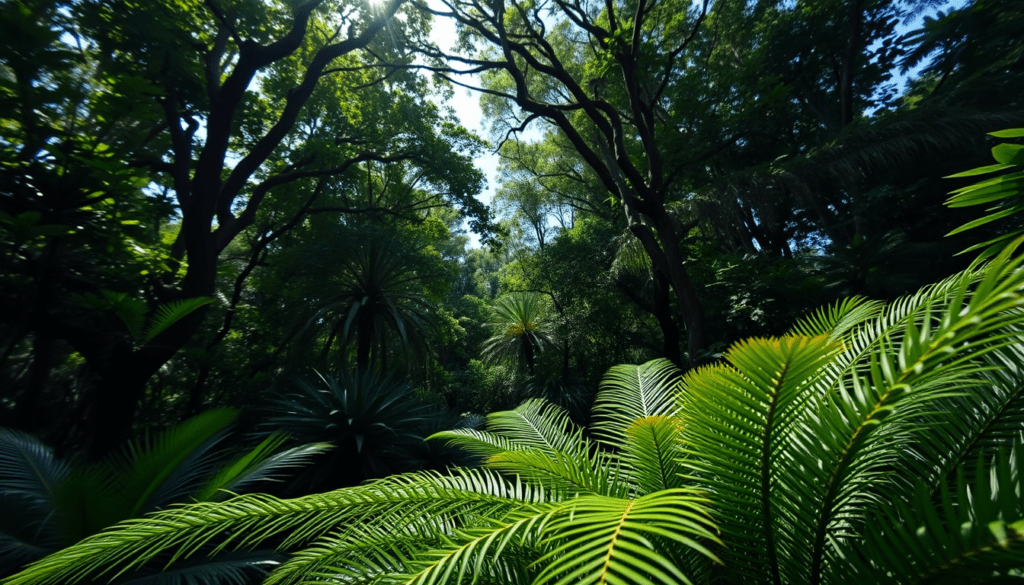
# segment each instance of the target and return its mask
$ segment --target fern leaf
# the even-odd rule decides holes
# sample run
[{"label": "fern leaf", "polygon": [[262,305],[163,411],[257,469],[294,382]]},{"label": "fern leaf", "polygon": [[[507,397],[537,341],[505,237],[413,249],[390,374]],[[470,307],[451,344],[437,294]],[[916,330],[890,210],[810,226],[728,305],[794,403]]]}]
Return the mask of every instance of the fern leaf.
[{"label": "fern leaf", "polygon": [[200,308],[213,302],[214,298],[208,297],[196,297],[198,298],[183,299],[162,305],[157,309],[142,337],[143,342],[151,341],[167,329],[179,321]]}]

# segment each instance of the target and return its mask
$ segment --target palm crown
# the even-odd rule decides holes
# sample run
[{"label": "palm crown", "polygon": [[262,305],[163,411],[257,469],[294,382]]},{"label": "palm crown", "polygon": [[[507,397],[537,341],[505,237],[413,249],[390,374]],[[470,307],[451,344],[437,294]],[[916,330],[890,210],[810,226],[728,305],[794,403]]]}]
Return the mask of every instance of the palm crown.
[{"label": "palm crown", "polygon": [[535,400],[488,417],[486,430],[455,430],[436,435],[481,458],[481,468],[400,475],[349,489],[289,501],[251,494],[220,503],[195,504],[126,523],[43,560],[7,582],[11,585],[61,583],[134,566],[165,550],[183,558],[210,541],[224,550],[247,549],[269,540],[298,553],[268,576],[268,583],[691,583],[695,582],[806,583],[980,581],[1024,568],[1024,512],[1019,471],[1024,460],[1018,437],[1024,415],[1020,329],[1023,318],[1024,273],[1010,248],[995,259],[887,306],[855,298],[817,313],[781,339],[751,339],[732,346],[722,364],[703,367],[681,377],[667,361],[612,368],[601,387],[589,429],[577,428],[558,407]]},{"label": "palm crown", "polygon": [[507,362],[525,365],[530,375],[534,374],[535,363],[538,355],[552,339],[547,329],[547,304],[541,294],[530,292],[519,292],[500,298],[494,307],[489,324],[494,334],[483,343],[483,354],[486,359],[496,362]]}]

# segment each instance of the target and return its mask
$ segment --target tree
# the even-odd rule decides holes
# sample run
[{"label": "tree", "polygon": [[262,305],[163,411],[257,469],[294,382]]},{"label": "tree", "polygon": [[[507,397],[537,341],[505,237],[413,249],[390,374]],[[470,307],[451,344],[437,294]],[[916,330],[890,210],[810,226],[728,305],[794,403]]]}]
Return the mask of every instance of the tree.
[{"label": "tree", "polygon": [[485,358],[494,362],[505,362],[525,366],[529,375],[534,376],[537,358],[544,347],[553,340],[547,329],[548,304],[542,294],[526,292],[514,292],[497,300],[492,310],[492,315],[489,323],[493,333],[484,343],[482,351]]},{"label": "tree", "polygon": [[[116,328],[95,326],[96,316],[73,305],[71,295],[105,288],[140,298],[152,308],[179,300],[214,296],[221,254],[236,237],[255,227],[266,230],[254,238],[256,259],[276,231],[298,223],[333,180],[361,164],[409,161],[404,171],[426,177],[421,189],[432,192],[432,201],[456,202],[476,224],[486,219],[485,209],[470,196],[479,182],[454,167],[471,163],[449,153],[476,147],[475,139],[428,107],[417,106],[413,93],[427,90],[426,82],[413,76],[391,76],[372,67],[364,49],[406,63],[411,58],[389,41],[377,41],[380,30],[424,26],[414,11],[394,20],[402,0],[383,5],[334,3],[324,0],[288,5],[208,2],[168,3],[144,7],[128,3],[9,2],[4,8],[27,23],[34,54],[23,37],[14,37],[3,66],[14,78],[6,87],[13,138],[5,141],[6,183],[17,196],[6,213],[50,230],[33,236],[43,244],[17,268],[24,273],[52,274],[76,256],[67,252],[68,231],[87,231],[94,240],[103,233],[80,222],[95,206],[110,205],[107,233],[125,221],[147,227],[150,239],[139,245],[113,232],[122,244],[110,248],[125,256],[138,248],[147,260],[140,273],[124,279],[116,269],[75,279],[36,279],[13,301],[34,308],[29,319],[16,323],[8,349],[35,338],[39,372],[46,372],[48,340],[61,339],[86,360],[88,373],[89,419],[95,457],[107,452],[130,435],[134,413],[150,377],[200,331],[207,308],[199,309],[144,343],[135,344]],[[359,103],[359,95],[374,102],[389,124],[361,126],[358,113],[337,107],[340,102]],[[331,206],[334,213],[382,207],[372,200]],[[37,203],[32,189],[45,193],[41,221],[21,214]],[[96,245],[85,266],[105,265]],[[423,208],[412,198],[397,214]],[[177,228],[162,234],[160,224],[175,223]],[[131,257],[120,266],[138,266]],[[71,184],[62,176],[80,177]]]},{"label": "tree", "polygon": [[[1012,116],[1004,102],[924,99],[920,86],[900,96],[896,77],[904,55],[915,47],[919,37],[901,34],[899,24],[934,1],[815,0],[807,2],[719,2],[703,4],[660,2],[608,3],[569,2],[511,3],[448,2],[435,13],[454,20],[464,32],[458,55],[444,55],[465,70],[483,73],[484,104],[511,170],[510,192],[522,191],[513,172],[529,176],[538,192],[555,193],[564,204],[595,211],[607,201],[622,210],[625,224],[651,260],[658,298],[665,290],[673,303],[636,299],[653,306],[668,348],[682,325],[691,361],[700,359],[722,333],[708,324],[701,282],[693,240],[710,239],[726,254],[790,258],[810,248],[848,249],[856,238],[878,241],[902,223],[909,233],[906,253],[921,250],[913,244],[941,238],[942,231],[928,228],[959,220],[938,212],[940,160],[956,160],[977,149],[979,131],[1001,126]],[[998,73],[1014,88],[1016,56],[1009,24],[1000,29]],[[514,139],[522,130],[539,127],[544,138],[533,145]],[[991,3],[988,19],[1002,8],[1011,19],[1014,12],[1003,3]],[[936,262],[946,258],[941,246],[932,246]],[[943,264],[941,277],[964,266]],[[581,197],[579,185],[599,186]],[[439,58],[440,50],[423,48]]]},{"label": "tree", "polygon": [[679,242],[689,229],[677,223],[666,208],[675,195],[681,170],[695,161],[671,149],[660,138],[672,128],[662,114],[661,100],[680,78],[681,55],[686,51],[707,15],[707,6],[670,2],[592,7],[566,2],[518,4],[444,1],[444,9],[430,12],[452,19],[464,30],[463,55],[444,54],[433,47],[417,45],[428,56],[447,59],[471,71],[485,73],[485,86],[479,89],[492,98],[486,110],[501,121],[510,134],[523,130],[533,120],[545,120],[558,130],[624,212],[628,229],[639,239],[658,272],[672,287],[686,331],[690,359],[696,359],[707,344],[708,332],[704,313],[684,263],[686,256]]},{"label": "tree", "polygon": [[165,548],[184,555],[198,542],[247,528],[233,546],[247,547],[288,533],[301,553],[271,574],[270,583],[294,583],[336,575],[425,583],[452,583],[471,578],[503,583],[604,582],[909,583],[1011,576],[1023,566],[1024,510],[1020,497],[1022,447],[1017,437],[1024,404],[1020,380],[1024,258],[1013,256],[1019,241],[992,260],[890,305],[853,298],[815,313],[782,338],[752,338],[732,346],[723,362],[682,376],[667,362],[614,368],[605,379],[588,436],[558,409],[537,401],[489,417],[487,431],[460,430],[439,435],[484,459],[484,468],[399,476],[352,489],[290,501],[253,496],[161,513],[142,523],[126,524],[38,564],[9,581],[12,585],[60,583],[133,565]]}]

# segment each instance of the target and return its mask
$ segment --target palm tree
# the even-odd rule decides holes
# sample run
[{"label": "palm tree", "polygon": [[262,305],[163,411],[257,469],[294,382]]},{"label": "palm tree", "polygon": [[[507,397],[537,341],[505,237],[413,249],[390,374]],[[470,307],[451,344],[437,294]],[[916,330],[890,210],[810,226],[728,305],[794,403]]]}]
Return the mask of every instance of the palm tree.
[{"label": "palm tree", "polygon": [[427,283],[437,275],[416,264],[416,254],[395,244],[381,243],[375,233],[365,241],[346,249],[344,261],[330,267],[333,276],[324,286],[324,294],[317,310],[305,323],[303,330],[326,329],[326,339],[319,353],[325,358],[337,342],[343,347],[354,347],[357,368],[364,371],[375,365],[385,370],[388,349],[396,342],[406,353],[423,347],[434,315],[434,308],[427,290]]},{"label": "palm tree", "polygon": [[484,460],[482,468],[400,475],[350,489],[288,501],[255,495],[157,513],[145,520],[123,524],[38,563],[7,582],[11,585],[64,583],[134,566],[165,550],[185,557],[211,538],[227,538],[223,548],[243,550],[269,540],[300,552],[269,575],[268,584],[332,582],[479,583],[884,583],[979,582],[995,576],[1016,575],[1024,566],[1024,499],[1020,498],[1024,452],[1019,438],[1024,415],[1024,259],[1012,257],[1013,246],[992,260],[888,305],[855,298],[811,315],[783,338],[745,340],[731,347],[723,362],[681,376],[668,362],[612,368],[599,391],[589,434],[571,422],[562,410],[537,400],[488,417],[486,431],[458,430],[437,435]]},{"label": "palm tree", "polygon": [[550,333],[546,330],[548,306],[543,296],[537,293],[527,292],[516,292],[499,299],[493,308],[490,325],[494,334],[483,344],[483,356],[489,361],[525,365],[530,375],[534,374],[537,356],[552,339]]}]

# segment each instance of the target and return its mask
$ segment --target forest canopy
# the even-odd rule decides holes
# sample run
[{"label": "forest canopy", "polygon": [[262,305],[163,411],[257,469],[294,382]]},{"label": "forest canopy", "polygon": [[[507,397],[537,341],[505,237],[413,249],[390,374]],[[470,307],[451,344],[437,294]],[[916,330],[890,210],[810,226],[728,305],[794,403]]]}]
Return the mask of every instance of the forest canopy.
[{"label": "forest canopy", "polygon": [[[985,522],[1007,556],[983,555],[972,577],[1019,575],[1023,518],[1005,493],[1019,493],[1019,245],[1024,154],[1024,5],[1014,0],[383,0],[6,0],[0,4],[0,531],[0,576],[22,584],[111,576],[179,582],[387,582],[762,582],[913,581],[954,557],[953,528]],[[176,525],[189,502],[208,519],[227,514],[242,524],[200,525],[147,542],[145,517]],[[606,530],[617,517],[628,530],[625,554],[602,540],[575,556],[583,530]],[[484,126],[459,116],[450,97],[469,90],[480,100]],[[492,199],[476,160],[490,151],[501,160]],[[294,504],[326,513],[322,525],[287,515]],[[963,411],[947,437],[915,426],[942,428],[940,413]],[[113,526],[117,548],[102,552],[100,532]],[[925,526],[938,531],[935,542],[907,540]],[[986,531],[961,551],[992,544]],[[895,541],[907,555],[880,560]],[[1002,512],[978,503],[984,488]],[[266,526],[247,515],[286,518]],[[921,484],[891,476],[908,469]],[[229,546],[243,526],[253,534]]]}]

